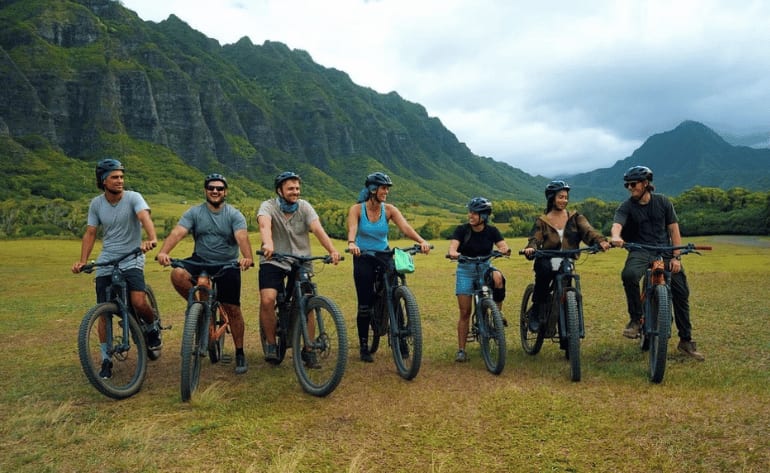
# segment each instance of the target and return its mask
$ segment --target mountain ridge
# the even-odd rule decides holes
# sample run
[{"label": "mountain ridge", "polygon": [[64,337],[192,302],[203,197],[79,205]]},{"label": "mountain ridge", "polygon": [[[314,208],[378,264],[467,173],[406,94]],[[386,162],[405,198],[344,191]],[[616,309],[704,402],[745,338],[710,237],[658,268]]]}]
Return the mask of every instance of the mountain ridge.
[{"label": "mountain ridge", "polygon": [[[144,192],[173,191],[182,195],[197,196],[199,175],[214,171],[227,173],[248,195],[270,195],[273,175],[290,168],[305,176],[309,196],[345,201],[354,199],[366,174],[378,169],[390,173],[397,185],[396,198],[403,202],[459,209],[472,196],[540,203],[547,178],[531,175],[489,157],[477,156],[422,105],[405,100],[395,92],[382,94],[353,83],[347,73],[315,63],[309,53],[272,40],[256,46],[247,36],[227,46],[195,30],[174,14],[159,23],[146,21],[114,0],[8,1],[0,2],[0,167],[5,179],[14,176],[0,192],[0,199],[26,195],[78,197],[78,188],[68,187],[91,175],[95,161],[108,154],[124,159]],[[658,146],[656,134],[630,156],[611,167],[572,177],[573,197],[623,198],[619,182],[624,166],[635,160],[643,160],[656,171],[656,183],[667,184],[666,175],[679,176],[680,170],[669,171],[672,153],[698,165],[696,184],[718,181],[707,174],[715,154],[742,163],[749,152],[732,148],[706,127],[688,131],[679,125],[665,144]],[[767,186],[767,172],[751,171],[721,181],[719,185]],[[768,160],[762,149],[751,159]],[[660,186],[668,192],[687,188]],[[658,154],[668,158],[659,163]]]}]

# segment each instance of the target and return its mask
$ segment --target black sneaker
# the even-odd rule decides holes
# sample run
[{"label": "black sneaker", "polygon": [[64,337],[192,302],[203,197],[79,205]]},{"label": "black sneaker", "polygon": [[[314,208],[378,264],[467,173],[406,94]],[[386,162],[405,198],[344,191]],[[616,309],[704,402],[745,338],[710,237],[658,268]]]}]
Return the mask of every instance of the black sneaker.
[{"label": "black sneaker", "polygon": [[533,307],[528,313],[528,327],[530,332],[537,333],[539,332],[540,325],[539,316],[537,309]]},{"label": "black sneaker", "polygon": [[301,353],[301,358],[307,368],[314,369],[320,369],[321,367],[316,352],[312,351],[307,351],[303,350]]},{"label": "black sneaker", "polygon": [[99,373],[100,378],[105,379],[110,379],[112,376],[112,370],[113,364],[111,360],[106,359],[104,360],[103,360],[101,369]]},{"label": "black sneaker", "polygon": [[266,349],[265,356],[265,360],[271,362],[276,362],[279,360],[278,353],[278,348],[276,344],[268,344]]},{"label": "black sneaker", "polygon": [[364,347],[363,346],[360,350],[360,359],[365,362],[370,363],[374,361],[372,356],[368,349]]},{"label": "black sneaker", "polygon": [[245,374],[248,369],[248,365],[245,358],[245,354],[241,353],[236,355],[236,361],[235,374]]},{"label": "black sneaker", "polygon": [[147,341],[148,349],[153,351],[158,350],[162,348],[162,342],[160,332],[161,331],[157,329],[153,329],[147,332]]}]

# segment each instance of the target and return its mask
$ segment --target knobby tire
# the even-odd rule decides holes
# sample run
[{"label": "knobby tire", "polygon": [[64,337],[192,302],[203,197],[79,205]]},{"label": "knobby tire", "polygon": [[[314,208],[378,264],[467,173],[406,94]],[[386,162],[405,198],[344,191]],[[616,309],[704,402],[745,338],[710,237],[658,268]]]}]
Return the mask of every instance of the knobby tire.
[{"label": "knobby tire", "polygon": [[520,310],[520,329],[521,345],[524,352],[530,355],[535,355],[539,353],[543,344],[545,333],[545,322],[541,323],[539,332],[531,332],[529,329],[529,314],[534,305],[533,299],[534,289],[534,284],[529,284],[526,288],[523,295]]},{"label": "knobby tire", "polygon": [[417,376],[421,365],[422,349],[422,335],[420,315],[416,300],[410,289],[406,286],[398,286],[394,292],[394,300],[395,326],[391,327],[389,340],[398,375],[407,380],[410,380]]},{"label": "knobby tire", "polygon": [[654,333],[650,337],[649,345],[650,375],[650,380],[654,383],[658,383],[662,382],[665,372],[667,357],[668,342],[671,332],[672,315],[671,308],[671,304],[668,289],[665,285],[655,285],[652,303],[650,307],[652,312],[653,322],[652,329]]},{"label": "knobby tire", "polygon": [[482,355],[487,369],[491,374],[499,375],[503,370],[505,366],[506,356],[506,345],[504,327],[501,314],[497,305],[490,296],[480,299],[479,316],[479,322],[484,325],[480,327],[480,342]]},{"label": "knobby tire", "polygon": [[[78,349],[81,366],[88,380],[99,392],[111,398],[118,399],[127,398],[135,394],[140,390],[146,374],[147,362],[147,351],[145,338],[140,326],[133,316],[129,316],[130,347],[128,351],[120,353],[112,351],[123,342],[122,317],[119,312],[117,304],[110,302],[96,305],[86,313],[81,323],[78,334]],[[102,362],[102,355],[98,324],[101,319],[112,326],[112,341],[108,349],[112,352],[110,358],[113,364],[112,377],[108,379],[102,379],[99,375]]]},{"label": "knobby tire", "polygon": [[201,346],[202,342],[204,330],[209,330],[206,322],[204,302],[194,302],[189,308],[185,316],[185,320],[181,346],[181,379],[180,388],[182,401],[186,402],[190,400],[193,392],[197,389],[200,376],[201,364],[203,356],[207,347]]},{"label": "knobby tire", "polygon": [[333,301],[326,297],[317,295],[309,298],[306,306],[307,312],[307,317],[313,317],[315,321],[314,337],[311,341],[313,351],[321,367],[308,367],[302,359],[302,352],[305,347],[303,332],[307,327],[307,319],[304,313],[299,315],[302,320],[296,320],[292,335],[293,363],[298,380],[304,391],[314,396],[323,397],[331,393],[340,383],[346,368],[348,352],[348,345],[345,321],[341,311]]},{"label": "knobby tire", "polygon": [[579,313],[579,309],[577,296],[575,290],[567,290],[565,294],[565,316],[566,320],[567,356],[570,362],[571,376],[571,381],[580,381],[581,377],[580,350]]}]

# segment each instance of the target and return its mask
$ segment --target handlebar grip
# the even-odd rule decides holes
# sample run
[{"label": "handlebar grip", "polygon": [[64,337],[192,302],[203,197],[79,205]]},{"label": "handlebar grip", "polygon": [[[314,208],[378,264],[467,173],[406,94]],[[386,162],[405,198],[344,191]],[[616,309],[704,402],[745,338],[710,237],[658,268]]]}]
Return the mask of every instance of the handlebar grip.
[{"label": "handlebar grip", "polygon": [[693,247],[697,250],[712,250],[712,246],[699,246],[701,245]]}]

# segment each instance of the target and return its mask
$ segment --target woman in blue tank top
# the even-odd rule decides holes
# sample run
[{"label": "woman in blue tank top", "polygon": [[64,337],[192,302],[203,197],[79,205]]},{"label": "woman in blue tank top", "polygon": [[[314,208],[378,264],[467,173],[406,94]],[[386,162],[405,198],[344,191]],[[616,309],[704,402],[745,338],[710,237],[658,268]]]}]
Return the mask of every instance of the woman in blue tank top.
[{"label": "woman in blue tank top", "polygon": [[358,301],[357,324],[360,346],[361,361],[374,362],[368,347],[368,331],[375,294],[374,287],[375,271],[382,263],[375,258],[361,255],[361,250],[385,251],[389,249],[388,234],[388,222],[392,221],[405,236],[420,244],[423,253],[429,253],[430,244],[413,229],[399,210],[394,206],[385,202],[393,184],[389,176],[381,172],[375,172],[367,177],[357,203],[350,207],[347,220],[348,232],[348,249],[354,257],[354,279]]}]

